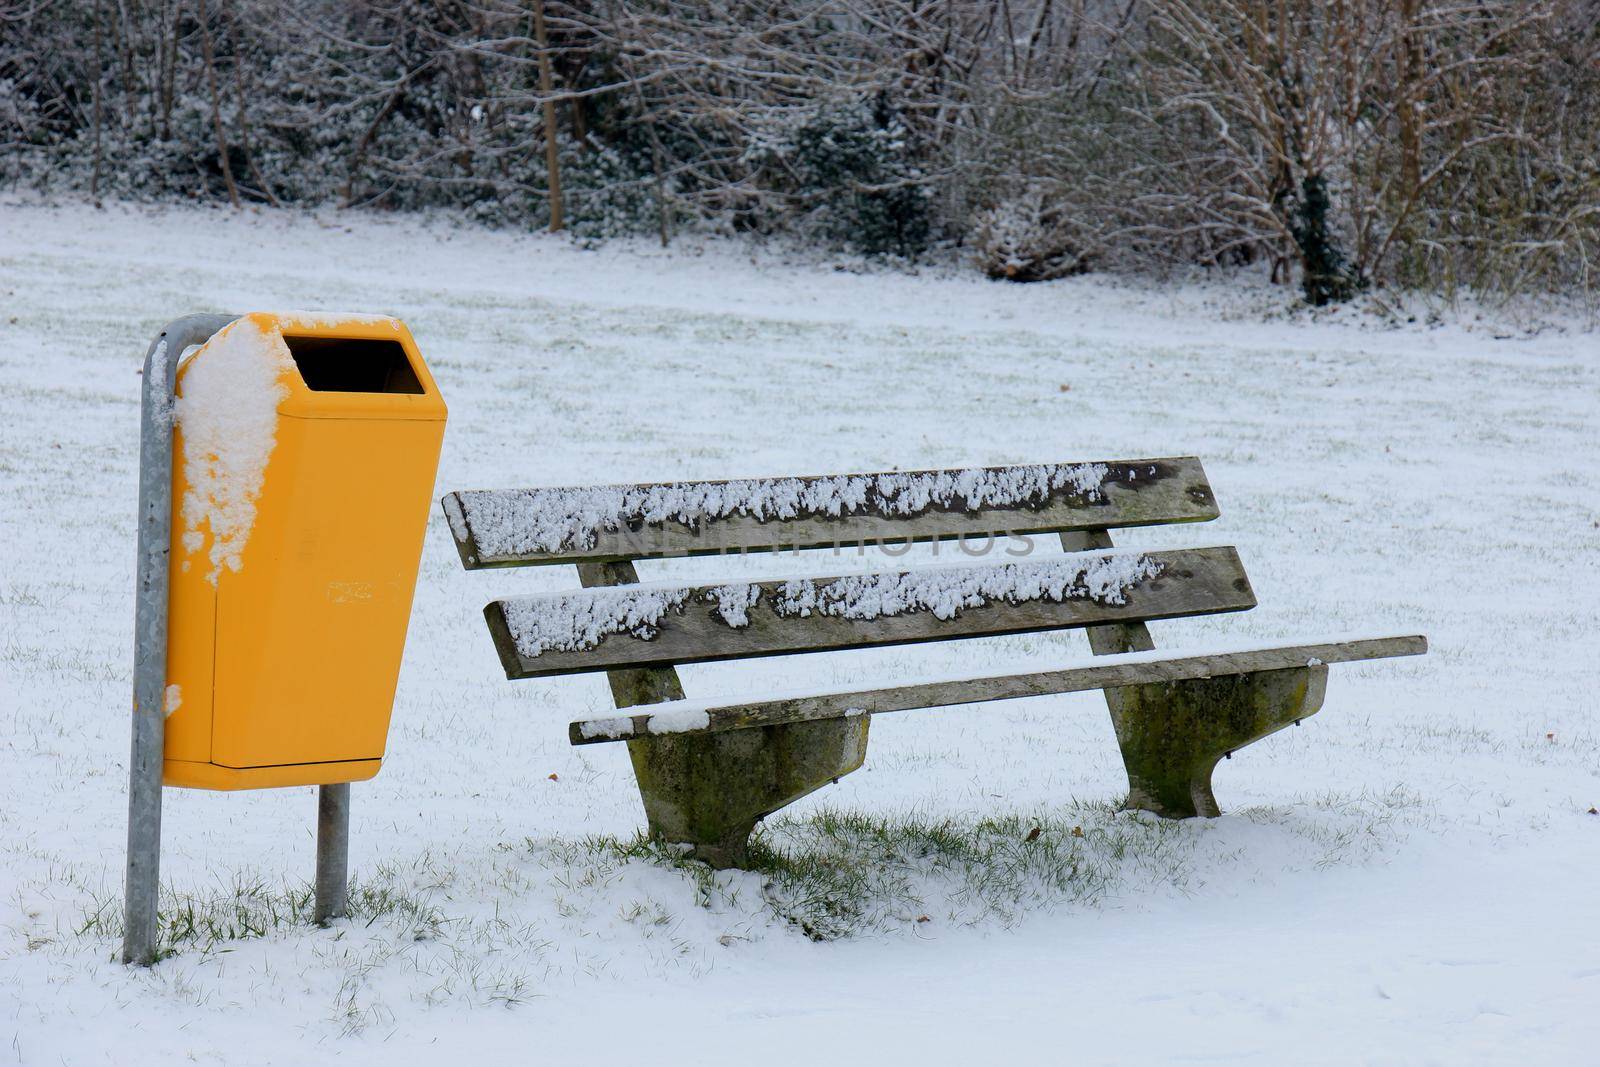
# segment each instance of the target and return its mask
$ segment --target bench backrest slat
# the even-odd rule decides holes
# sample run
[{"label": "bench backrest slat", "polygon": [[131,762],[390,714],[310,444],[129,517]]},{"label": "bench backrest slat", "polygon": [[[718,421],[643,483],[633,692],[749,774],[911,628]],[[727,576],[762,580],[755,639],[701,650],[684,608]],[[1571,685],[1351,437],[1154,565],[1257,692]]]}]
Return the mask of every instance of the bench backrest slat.
[{"label": "bench backrest slat", "polygon": [[811,477],[450,493],[442,502],[464,564],[468,569],[658,558],[678,556],[1075,530],[1104,529],[1212,520],[1219,514],[1205,473],[1197,457]]},{"label": "bench backrest slat", "polygon": [[886,573],[710,586],[644,585],[498,600],[484,610],[508,677],[517,678],[912,643],[1247,610],[1256,602],[1238,555],[1233,548],[1204,548],[1148,553],[1088,553],[983,566],[926,567]]}]

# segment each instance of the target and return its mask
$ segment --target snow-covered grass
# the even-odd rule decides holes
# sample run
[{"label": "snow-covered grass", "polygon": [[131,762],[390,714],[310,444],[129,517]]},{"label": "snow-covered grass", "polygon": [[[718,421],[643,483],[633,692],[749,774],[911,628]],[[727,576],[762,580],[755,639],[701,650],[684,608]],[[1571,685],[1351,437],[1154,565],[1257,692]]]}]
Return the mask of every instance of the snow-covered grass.
[{"label": "snow-covered grass", "polygon": [[[1507,337],[1469,324],[1397,328],[1261,314],[1270,293],[1217,286],[1152,289],[1087,278],[1023,288],[943,274],[855,274],[723,246],[578,250],[560,241],[384,220],[0,206],[0,973],[0,1063],[144,1063],[731,1062],[1473,1062],[1584,1063],[1599,1040],[1600,786],[1600,341],[1576,330]],[[115,964],[124,826],[139,356],[161,323],[184,312],[277,307],[372,310],[407,320],[452,407],[439,491],[1199,454],[1224,513],[1212,525],[1128,532],[1129,549],[1238,544],[1262,607],[1244,615],[1157,624],[1155,638],[1171,648],[1358,632],[1428,632],[1428,657],[1335,666],[1324,712],[1224,762],[1215,780],[1225,817],[1174,824],[1114,809],[1125,783],[1102,701],[1087,693],[878,718],[865,768],[797,805],[761,831],[755,871],[714,873],[636,837],[642,818],[623,746],[569,747],[565,723],[611,710],[603,678],[505,682],[479,612],[485,600],[572,588],[571,568],[463,572],[442,513],[432,518],[384,772],[354,790],[354,918],[325,931],[306,923],[315,794],[167,792],[164,908],[173,954],[147,973]],[[714,700],[1086,659],[1081,635],[1053,634],[683,669],[690,697]],[[695,583],[937,562],[928,548],[905,556],[724,557],[640,565],[645,581]]]}]

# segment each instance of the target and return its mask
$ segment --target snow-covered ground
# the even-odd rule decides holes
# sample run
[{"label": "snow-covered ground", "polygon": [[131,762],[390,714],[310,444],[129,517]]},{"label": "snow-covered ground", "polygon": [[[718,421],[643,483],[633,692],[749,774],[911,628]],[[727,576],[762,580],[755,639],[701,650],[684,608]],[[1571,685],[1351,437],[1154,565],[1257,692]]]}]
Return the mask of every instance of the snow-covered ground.
[{"label": "snow-covered ground", "polygon": [[[1094,279],[1016,288],[950,272],[865,274],[722,246],[580,250],[562,241],[386,220],[11,205],[0,217],[0,1063],[817,1063],[1592,1063],[1600,1036],[1600,567],[1600,338],[1572,330],[1500,337],[1490,324],[1389,328],[1264,313],[1281,294],[1230,286],[1147,288]],[[1284,641],[1336,633],[1428,633],[1427,658],[1335,666],[1323,713],[1224,762],[1215,779],[1225,817],[1174,824],[1112,810],[1125,784],[1103,703],[1095,693],[879,718],[865,769],[795,806],[764,838],[796,860],[778,873],[705,875],[631,843],[642,816],[622,745],[570,748],[565,723],[611,708],[602,677],[505,682],[479,615],[485,600],[575,585],[570,568],[463,573],[437,510],[431,521],[386,766],[355,791],[352,856],[360,915],[329,931],[302,923],[315,817],[310,788],[233,795],[167,790],[164,859],[172,913],[196,927],[149,972],[114,964],[124,835],[139,360],[150,335],[181,313],[284,307],[382,311],[409,323],[452,409],[438,490],[1199,454],[1224,509],[1213,525],[1127,533],[1128,547],[1237,544],[1262,604],[1254,613],[1155,625],[1162,646]],[[684,669],[694,699],[1088,659],[1082,636],[1069,633]],[[645,579],[722,577],[741,563],[707,560],[642,565]],[[751,576],[874,566],[846,560],[744,560]]]}]

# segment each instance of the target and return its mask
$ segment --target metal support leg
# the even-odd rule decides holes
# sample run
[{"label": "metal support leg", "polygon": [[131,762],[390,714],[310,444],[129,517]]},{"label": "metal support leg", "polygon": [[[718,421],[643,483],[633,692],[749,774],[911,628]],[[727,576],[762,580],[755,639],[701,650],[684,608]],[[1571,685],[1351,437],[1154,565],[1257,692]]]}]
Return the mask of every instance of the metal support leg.
[{"label": "metal support leg", "polygon": [[341,783],[319,786],[317,848],[315,886],[314,921],[324,926],[333,920],[348,917],[348,844],[350,805],[350,783]]},{"label": "metal support leg", "polygon": [[122,958],[125,963],[152,965],[156,958],[168,620],[169,564],[172,511],[172,433],[177,363],[186,347],[201,344],[232,321],[235,316],[195,315],[172,321],[153,341],[146,354],[143,372],[135,630],[135,661],[131,740],[128,837]]}]

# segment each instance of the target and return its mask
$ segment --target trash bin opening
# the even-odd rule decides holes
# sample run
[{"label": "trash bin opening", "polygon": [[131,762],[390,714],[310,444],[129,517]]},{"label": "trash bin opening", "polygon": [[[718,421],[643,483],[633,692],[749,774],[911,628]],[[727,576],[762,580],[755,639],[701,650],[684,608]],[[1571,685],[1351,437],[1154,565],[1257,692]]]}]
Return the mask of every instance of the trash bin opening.
[{"label": "trash bin opening", "polygon": [[319,337],[299,337],[285,335],[284,340],[306,386],[312,391],[393,394],[421,394],[425,392],[401,345],[392,340]]}]

